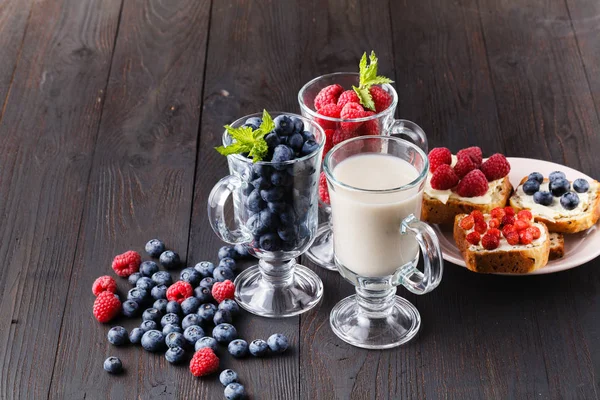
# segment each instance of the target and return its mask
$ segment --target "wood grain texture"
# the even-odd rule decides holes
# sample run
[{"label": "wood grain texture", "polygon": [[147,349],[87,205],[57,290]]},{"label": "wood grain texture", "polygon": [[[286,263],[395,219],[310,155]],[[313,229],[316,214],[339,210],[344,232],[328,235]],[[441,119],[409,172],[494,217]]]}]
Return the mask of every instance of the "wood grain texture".
[{"label": "wood grain texture", "polygon": [[[87,194],[81,232],[61,334],[50,397],[58,399],[69,398],[182,398],[180,381],[194,382],[186,366],[172,367],[163,356],[147,353],[138,346],[118,349],[107,343],[106,336],[109,327],[97,323],[90,312],[94,298],[90,291],[93,280],[102,274],[112,274],[110,267],[113,256],[132,248],[143,253],[144,244],[151,238],[160,237],[185,260],[192,196],[202,81],[209,18],[210,2],[193,0],[176,2],[153,0],[124,2],[119,31]],[[127,372],[115,379],[102,370],[103,360],[111,354],[121,357]],[[120,294],[123,299],[129,288],[125,279],[119,281]],[[120,321],[129,329],[139,324],[139,319]],[[178,280],[178,271],[171,274]]]},{"label": "wood grain texture", "polygon": [[[13,76],[0,130],[0,214],[4,217],[0,230],[0,254],[3,260],[0,269],[0,359],[0,399],[38,399],[47,397],[59,336],[60,323],[64,308],[91,161],[117,26],[120,0],[100,1],[36,1],[32,9],[26,36],[23,40],[17,32],[5,32],[17,42],[4,48],[9,58],[19,52],[18,67]],[[30,1],[18,4],[4,2],[3,12],[12,13],[18,23],[28,16]],[[9,17],[3,13],[0,19],[5,28]],[[3,84],[10,81],[1,76]]]}]

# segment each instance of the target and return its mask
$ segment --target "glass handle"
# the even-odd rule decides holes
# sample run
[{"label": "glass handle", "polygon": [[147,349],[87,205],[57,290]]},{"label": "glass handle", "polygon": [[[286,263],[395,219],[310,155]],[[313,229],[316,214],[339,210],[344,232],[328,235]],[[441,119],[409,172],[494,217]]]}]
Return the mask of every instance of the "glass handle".
[{"label": "glass handle", "polygon": [[415,234],[423,255],[424,261],[424,274],[415,268],[404,272],[402,275],[403,279],[402,284],[411,292],[417,294],[424,294],[430,292],[438,286],[441,280],[443,272],[443,261],[440,247],[438,239],[433,229],[427,224],[419,220],[412,214],[402,221],[400,231],[403,235],[411,232]]},{"label": "glass handle", "polygon": [[418,146],[426,153],[428,153],[428,143],[427,138],[422,128],[414,122],[407,120],[399,119],[395,119],[390,127],[391,136],[407,136],[410,140]]},{"label": "glass handle", "polygon": [[215,233],[225,242],[233,244],[250,242],[252,238],[249,233],[242,231],[238,225],[234,230],[229,229],[225,221],[225,213],[224,209],[227,200],[232,193],[244,186],[244,182],[240,178],[230,175],[221,179],[213,188],[208,199],[208,215],[211,226]]}]

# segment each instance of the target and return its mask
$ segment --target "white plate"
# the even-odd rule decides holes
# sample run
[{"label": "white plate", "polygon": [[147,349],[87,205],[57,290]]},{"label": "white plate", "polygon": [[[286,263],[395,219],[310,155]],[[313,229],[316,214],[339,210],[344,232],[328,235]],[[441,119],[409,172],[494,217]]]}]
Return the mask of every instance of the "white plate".
[{"label": "white plate", "polygon": [[[597,224],[585,231],[574,234],[565,234],[565,255],[560,259],[549,261],[547,265],[526,275],[548,274],[566,270],[582,265],[600,255],[600,223]],[[510,182],[516,188],[523,177],[534,171],[540,172],[546,177],[553,171],[563,171],[570,182],[581,177],[590,181],[593,179],[576,170],[562,165],[540,160],[524,158],[507,157],[511,167],[511,171],[509,175]],[[464,260],[456,245],[451,231],[444,231],[437,225],[432,225],[439,238],[444,260],[461,266],[466,267]],[[509,274],[513,275],[524,275],[522,274]]]}]

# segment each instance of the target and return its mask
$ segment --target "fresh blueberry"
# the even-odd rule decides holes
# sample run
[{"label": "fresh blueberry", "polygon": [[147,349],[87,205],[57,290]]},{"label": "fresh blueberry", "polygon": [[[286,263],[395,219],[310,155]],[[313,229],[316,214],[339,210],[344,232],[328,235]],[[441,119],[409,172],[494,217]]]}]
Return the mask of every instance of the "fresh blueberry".
[{"label": "fresh blueberry", "polygon": [[204,336],[204,332],[202,328],[200,326],[196,325],[192,325],[185,329],[183,335],[187,342],[191,345],[195,345],[195,342]]},{"label": "fresh blueberry", "polygon": [[235,327],[231,324],[223,323],[225,324],[220,324],[215,327],[212,332],[212,336],[220,343],[224,343],[227,344],[238,337],[237,331]]},{"label": "fresh blueberry", "polygon": [[537,181],[540,185],[543,181],[543,176],[541,173],[537,172],[532,172],[534,173],[529,174],[527,180],[532,180]]},{"label": "fresh blueberry", "polygon": [[161,331],[155,330],[150,330],[145,332],[141,340],[141,344],[144,349],[150,352],[157,352],[163,350],[165,345],[164,342],[164,337]]},{"label": "fresh blueberry", "polygon": [[563,178],[561,179],[566,179],[566,176],[564,172],[560,171],[555,171],[549,174],[549,179],[550,181],[554,181],[556,179]]},{"label": "fresh blueberry", "polygon": [[112,374],[116,374],[121,373],[123,369],[121,360],[116,357],[112,356],[110,357],[109,357],[104,361],[103,366],[104,370]]},{"label": "fresh blueberry", "polygon": [[251,184],[255,189],[259,191],[261,190],[268,189],[272,186],[270,176],[262,176],[253,180]]},{"label": "fresh blueberry", "polygon": [[213,321],[217,308],[214,304],[208,303],[204,304],[202,304],[199,308],[197,312],[197,314],[199,318],[205,325],[210,323]]},{"label": "fresh blueberry", "polygon": [[160,255],[160,259],[159,260],[161,265],[166,269],[173,269],[177,268],[180,264],[181,263],[179,255],[173,251],[167,250]]},{"label": "fresh blueberry", "polygon": [[194,269],[194,268],[189,267],[184,269],[183,269],[180,274],[180,280],[190,283],[193,287],[196,287],[199,283],[202,278],[201,274]]},{"label": "fresh blueberry", "polygon": [[172,278],[169,272],[165,271],[161,271],[154,273],[152,276],[152,280],[158,285],[164,285],[169,286],[173,283]]},{"label": "fresh blueberry", "polygon": [[167,313],[161,318],[160,323],[162,327],[166,327],[165,326],[170,324],[175,325],[179,325],[181,321],[179,315],[178,315],[174,313]]},{"label": "fresh blueberry", "polygon": [[243,182],[242,187],[242,192],[244,196],[248,196],[255,188],[254,187],[251,183],[247,182]]},{"label": "fresh blueberry", "polygon": [[126,300],[122,305],[122,309],[123,315],[130,318],[135,316],[138,315],[140,309],[139,305],[136,301],[130,300]]},{"label": "fresh blueberry", "polygon": [[249,211],[258,212],[263,209],[265,208],[266,204],[262,197],[261,196],[260,192],[257,188],[247,197],[246,201],[246,205]]},{"label": "fresh blueberry", "polygon": [[157,239],[151,239],[151,240],[147,242],[145,246],[145,250],[150,257],[157,258],[165,251],[165,246],[163,242],[161,240]]},{"label": "fresh blueberry", "polygon": [[275,186],[281,186],[283,187],[291,185],[293,183],[293,179],[290,175],[283,171],[284,172],[280,171],[273,173],[271,176],[271,183]]},{"label": "fresh blueberry", "polygon": [[205,287],[204,287],[199,286],[194,289],[194,296],[199,300],[201,304],[213,301],[211,290]]},{"label": "fresh blueberry", "polygon": [[190,326],[196,325],[200,325],[202,321],[198,314],[188,314],[183,320],[181,324],[181,326],[184,330]]},{"label": "fresh blueberry", "polygon": [[[268,228],[264,226],[261,222],[259,215],[259,213],[258,213],[251,216],[247,219],[246,226],[254,236],[258,236],[266,232],[267,232]],[[214,276],[214,271],[213,274]]]},{"label": "fresh blueberry", "polygon": [[140,306],[145,304],[149,302],[150,298],[151,298],[149,294],[146,290],[137,287],[130,289],[128,292],[127,299],[129,300],[136,301]]},{"label": "fresh blueberry", "polygon": [[271,202],[267,204],[268,209],[273,213],[276,214],[280,214],[286,212],[287,212],[291,209],[289,205],[287,203],[283,202]]},{"label": "fresh blueberry", "polygon": [[225,258],[232,258],[232,259],[236,257],[236,253],[234,248],[232,247],[234,246],[224,246],[220,248],[218,252],[218,256],[219,260],[221,260]]},{"label": "fresh blueberry", "polygon": [[285,226],[294,225],[296,224],[296,215],[293,209],[289,208],[288,210],[279,214],[278,214],[281,224]]},{"label": "fresh blueberry", "polygon": [[215,325],[221,324],[224,323],[232,323],[233,321],[232,316],[230,312],[225,310],[217,310],[214,315],[213,321]]},{"label": "fresh blueberry", "polygon": [[237,260],[249,257],[250,255],[246,246],[247,245],[241,244],[237,244],[233,247],[236,253],[236,257],[234,257],[234,260]]},{"label": "fresh blueberry", "polygon": [[291,147],[293,151],[298,152],[302,150],[304,143],[304,141],[303,136],[299,133],[294,133],[289,137],[288,142],[289,147]]},{"label": "fresh blueberry", "polygon": [[224,299],[218,306],[218,310],[228,311],[232,316],[238,314],[240,310],[239,306],[234,300],[230,299]]},{"label": "fresh blueberry", "polygon": [[173,347],[168,349],[165,353],[165,358],[169,363],[174,364],[178,364],[182,363],[185,359],[185,351],[180,347]]},{"label": "fresh blueberry", "polygon": [[233,258],[222,258],[219,263],[219,267],[225,267],[229,268],[233,271],[235,271],[237,268],[236,263]]},{"label": "fresh blueberry", "polygon": [[281,144],[274,149],[272,160],[273,163],[280,163],[289,161],[293,159],[294,157],[294,153],[292,149],[286,145]]},{"label": "fresh blueberry", "polygon": [[311,154],[315,152],[319,149],[319,144],[314,140],[307,140],[303,145],[300,152],[302,156],[305,156]]},{"label": "fresh blueberry", "polygon": [[169,313],[173,313],[179,315],[183,314],[182,313],[181,306],[177,301],[169,301],[167,305],[166,312]]},{"label": "fresh blueberry", "polygon": [[532,195],[536,192],[539,191],[540,185],[540,184],[537,180],[529,179],[523,185],[523,189],[524,193],[528,195]]},{"label": "fresh blueberry", "polygon": [[278,214],[273,213],[268,209],[264,209],[266,210],[262,210],[259,214],[259,217],[261,224],[269,230],[276,230],[279,225],[279,219],[277,215]]},{"label": "fresh blueberry", "polygon": [[160,322],[162,315],[157,309],[153,308],[149,308],[144,311],[142,315],[142,319],[143,321],[147,321],[149,320],[158,323]]},{"label": "fresh blueberry", "polygon": [[138,327],[132,329],[129,333],[129,341],[133,344],[137,344],[141,342],[141,339],[145,331]]},{"label": "fresh blueberry", "polygon": [[282,334],[277,333],[272,335],[268,338],[267,343],[271,351],[275,353],[282,353],[287,350],[288,346],[288,340],[286,336]]},{"label": "fresh blueberry", "polygon": [[272,252],[280,250],[281,241],[278,235],[271,233],[267,233],[260,237],[259,247],[264,250]]},{"label": "fresh blueberry", "polygon": [[306,223],[303,223],[299,225],[298,234],[298,238],[300,239],[304,239],[310,236],[310,230]]},{"label": "fresh blueberry", "polygon": [[168,289],[166,285],[157,285],[151,289],[151,295],[153,299],[158,300],[166,300],[166,293]]},{"label": "fresh blueberry", "polygon": [[249,117],[245,122],[245,124],[252,125],[256,126],[258,129],[262,123],[262,119],[259,117]]},{"label": "fresh blueberry", "polygon": [[282,241],[286,241],[288,242],[293,241],[297,238],[298,232],[298,227],[295,225],[286,225],[283,227],[278,229],[278,235],[281,239]]},{"label": "fresh blueberry", "polygon": [[275,131],[281,136],[287,136],[291,134],[294,130],[294,124],[290,117],[286,115],[278,115],[273,121],[275,124]]},{"label": "fresh blueberry", "polygon": [[137,282],[142,276],[143,275],[139,272],[135,272],[128,277],[128,281],[130,285],[135,286]]},{"label": "fresh blueberry", "polygon": [[560,205],[567,210],[572,210],[576,208],[579,204],[580,200],[578,195],[576,193],[572,192],[567,192],[560,197]]},{"label": "fresh blueberry", "polygon": [[296,213],[296,215],[306,215],[308,212],[311,206],[310,198],[303,196],[300,195],[295,198],[294,205],[294,209]]},{"label": "fresh blueberry", "polygon": [[[212,277],[206,277],[201,280],[199,284],[199,287],[203,287],[209,289],[211,291],[215,281],[216,280]],[[213,270],[213,274],[214,276],[214,272]]]},{"label": "fresh blueberry", "polygon": [[246,341],[242,339],[235,339],[228,344],[228,350],[231,355],[237,358],[241,358],[246,356],[248,352],[248,345]]},{"label": "fresh blueberry", "polygon": [[222,282],[226,280],[230,280],[233,281],[235,277],[234,273],[231,269],[227,267],[220,266],[215,269],[215,270],[213,274],[215,281],[217,281]]},{"label": "fresh blueberry", "polygon": [[184,347],[187,343],[185,338],[182,333],[175,332],[174,332],[167,334],[165,337],[165,343],[169,348],[176,347]]},{"label": "fresh blueberry", "polygon": [[586,193],[589,189],[589,184],[587,180],[583,179],[579,178],[581,179],[576,179],[573,183],[573,188],[576,192],[581,193]]},{"label": "fresh blueberry", "polygon": [[257,357],[261,357],[267,354],[268,350],[268,346],[267,342],[261,339],[256,339],[251,342],[249,346],[249,351],[252,355]]},{"label": "fresh blueberry", "polygon": [[234,371],[230,369],[226,369],[221,372],[219,376],[219,380],[223,386],[227,386],[231,383],[238,382],[238,374]]},{"label": "fresh blueberry", "polygon": [[290,118],[292,121],[294,129],[293,132],[299,133],[303,133],[304,129],[304,123],[300,118],[296,117],[292,117]]},{"label": "fresh blueberry", "polygon": [[569,181],[563,178],[554,178],[556,179],[550,181],[549,185],[549,189],[553,196],[558,197],[562,196],[564,194],[569,191],[570,187],[570,185]]},{"label": "fresh blueberry", "polygon": [[116,326],[111,328],[108,332],[107,337],[109,342],[114,345],[119,346],[123,345],[129,342],[128,338],[128,334],[127,330],[123,327],[119,326]]},{"label": "fresh blueberry", "polygon": [[284,189],[281,187],[276,186],[269,189],[265,189],[260,191],[260,194],[264,202],[275,202],[279,201],[284,197],[285,193]]},{"label": "fresh blueberry", "polygon": [[144,276],[140,278],[139,278],[136,283],[136,287],[147,291],[150,292],[151,290],[156,284],[151,278]]},{"label": "fresh blueberry", "polygon": [[182,311],[184,315],[186,315],[194,313],[198,310],[198,308],[201,304],[201,302],[195,297],[189,297],[184,300],[181,304]]},{"label": "fresh blueberry", "polygon": [[180,326],[171,324],[168,324],[163,327],[162,332],[165,336],[173,332],[182,333],[183,333],[183,329]]},{"label": "fresh blueberry", "polygon": [[244,123],[242,126],[244,127],[248,127],[252,129],[252,131],[254,131],[258,129],[258,126],[253,124]]},{"label": "fresh blueberry", "polygon": [[277,146],[281,144],[281,142],[280,137],[274,132],[272,132],[267,134],[264,138],[265,141],[270,150],[274,150]]},{"label": "fresh blueberry", "polygon": [[146,277],[150,277],[155,273],[159,271],[159,267],[157,263],[153,261],[145,261],[140,264],[139,272]]},{"label": "fresh blueberry", "polygon": [[208,261],[203,261],[195,265],[194,269],[200,274],[202,278],[209,277],[211,277],[215,267],[213,263]]},{"label": "fresh blueberry", "polygon": [[157,299],[153,304],[153,308],[157,309],[162,315],[166,314],[167,310],[168,301],[165,299]]},{"label": "fresh blueberry", "polygon": [[139,327],[143,332],[146,332],[150,330],[154,330],[158,329],[158,325],[155,321],[151,320],[145,320],[143,321],[142,321]]},{"label": "fresh blueberry", "polygon": [[311,141],[309,140],[316,141],[314,134],[308,131],[304,131],[302,134],[303,137],[305,141]]},{"label": "fresh blueberry", "polygon": [[246,398],[246,394],[244,386],[238,383],[231,383],[225,387],[224,392],[224,396],[226,400],[238,400]]}]

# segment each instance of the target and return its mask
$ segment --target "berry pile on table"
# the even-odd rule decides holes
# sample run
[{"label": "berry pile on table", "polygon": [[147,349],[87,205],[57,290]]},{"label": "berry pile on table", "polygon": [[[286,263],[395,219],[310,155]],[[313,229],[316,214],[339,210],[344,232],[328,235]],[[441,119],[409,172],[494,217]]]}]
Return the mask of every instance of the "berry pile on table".
[{"label": "berry pile on table", "polygon": [[[249,344],[240,338],[233,323],[234,319],[241,311],[234,299],[235,286],[232,281],[235,277],[236,261],[249,256],[246,249],[240,245],[235,247],[225,246],[220,249],[218,255],[220,261],[216,267],[211,261],[202,261],[194,266],[182,269],[178,281],[174,282],[169,271],[161,270],[155,261],[142,261],[140,254],[134,251],[128,251],[114,258],[112,268],[117,275],[127,280],[134,287],[127,292],[127,300],[121,303],[117,290],[117,282],[110,276],[102,276],[93,281],[92,292],[96,297],[93,308],[93,315],[100,323],[107,323],[122,315],[128,318],[142,317],[140,325],[129,332],[122,326],[114,326],[108,331],[107,340],[114,345],[140,344],[146,351],[164,354],[168,363],[179,364],[189,361],[189,370],[195,376],[204,376],[219,371],[219,360],[217,353],[220,345],[226,346],[230,354],[239,359],[250,354],[257,357],[284,352],[288,347],[288,340],[284,335],[275,333],[266,340],[256,339]],[[178,254],[165,248],[163,242],[153,238],[146,245],[145,250],[149,256],[159,259],[159,263],[167,270],[174,270],[182,265]],[[238,381],[238,374],[229,369],[222,371],[220,380],[225,387],[224,394],[226,399],[239,399],[245,397],[245,389]],[[110,356],[104,362],[104,368],[107,372],[116,374],[124,370],[120,358]]]}]

